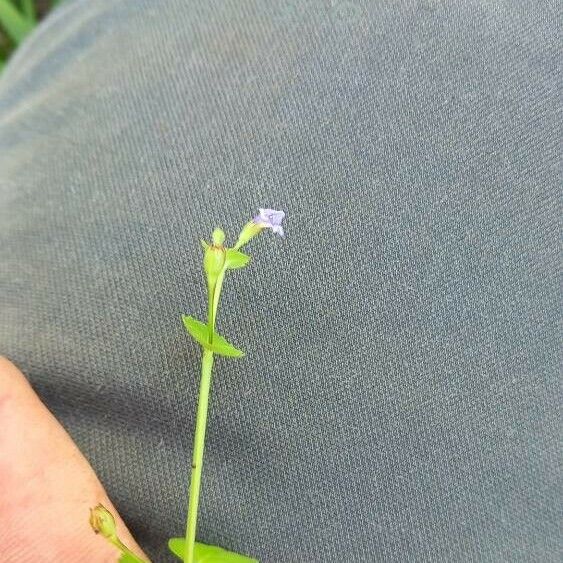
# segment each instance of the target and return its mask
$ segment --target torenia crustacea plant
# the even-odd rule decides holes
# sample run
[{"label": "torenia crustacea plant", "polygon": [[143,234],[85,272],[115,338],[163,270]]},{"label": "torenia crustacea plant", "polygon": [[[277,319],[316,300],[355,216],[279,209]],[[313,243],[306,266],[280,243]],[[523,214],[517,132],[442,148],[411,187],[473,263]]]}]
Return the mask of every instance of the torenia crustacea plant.
[{"label": "torenia crustacea plant", "polygon": [[[213,358],[214,354],[232,357],[242,357],[244,352],[236,348],[221,336],[214,331],[220,295],[227,270],[242,268],[248,264],[250,257],[239,250],[250,240],[268,228],[281,236],[285,235],[281,224],[285,216],[284,212],[271,209],[259,209],[259,213],[244,226],[234,247],[229,249],[224,246],[225,236],[224,232],[218,228],[213,231],[211,246],[202,240],[204,255],[204,268],[207,280],[208,304],[208,319],[207,325],[189,316],[183,316],[183,321],[188,333],[203,347],[201,379],[195,433],[185,541],[182,552],[184,563],[197,563],[198,545],[195,541],[199,495],[200,491],[204,444]],[[221,560],[244,563],[254,560],[231,553],[231,559],[227,559],[227,551]]]},{"label": "torenia crustacea plant", "polygon": [[[283,211],[261,208],[256,216],[245,224],[234,246],[230,248],[225,246],[225,234],[219,227],[213,231],[211,243],[202,241],[204,253],[203,264],[207,285],[207,324],[183,314],[182,319],[187,331],[202,348],[202,358],[201,375],[191,470],[188,511],[185,538],[171,538],[168,543],[170,551],[185,563],[258,563],[257,560],[225,550],[216,546],[207,545],[195,541],[202,471],[205,436],[213,362],[215,354],[234,358],[241,357],[245,354],[218,334],[215,329],[219,301],[225,277],[228,271],[245,267],[250,262],[250,257],[239,250],[266,229],[283,237],[284,233],[282,225],[285,215]],[[93,528],[121,551],[120,563],[143,563],[143,561],[128,549],[118,538],[115,531],[112,515],[101,505],[92,510],[91,523]]]}]

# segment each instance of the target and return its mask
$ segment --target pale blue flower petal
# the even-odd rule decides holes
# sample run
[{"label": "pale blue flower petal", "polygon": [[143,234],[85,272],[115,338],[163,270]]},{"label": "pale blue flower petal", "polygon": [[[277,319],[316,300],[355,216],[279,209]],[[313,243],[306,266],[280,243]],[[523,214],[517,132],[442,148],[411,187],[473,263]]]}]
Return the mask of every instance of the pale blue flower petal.
[{"label": "pale blue flower petal", "polygon": [[259,208],[259,214],[254,217],[253,221],[260,226],[271,229],[275,233],[284,236],[283,228],[281,224],[285,216],[285,212],[272,209],[264,208]]}]

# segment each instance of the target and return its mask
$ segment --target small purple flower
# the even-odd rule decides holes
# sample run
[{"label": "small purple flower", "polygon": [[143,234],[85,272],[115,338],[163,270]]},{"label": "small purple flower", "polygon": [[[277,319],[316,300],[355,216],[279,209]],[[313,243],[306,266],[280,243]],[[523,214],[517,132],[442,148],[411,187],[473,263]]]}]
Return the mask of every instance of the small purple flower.
[{"label": "small purple flower", "polygon": [[259,208],[259,214],[252,219],[257,224],[263,227],[271,229],[274,233],[278,234],[283,237],[284,233],[283,228],[281,224],[286,214],[282,211],[278,211],[273,209],[265,209]]}]

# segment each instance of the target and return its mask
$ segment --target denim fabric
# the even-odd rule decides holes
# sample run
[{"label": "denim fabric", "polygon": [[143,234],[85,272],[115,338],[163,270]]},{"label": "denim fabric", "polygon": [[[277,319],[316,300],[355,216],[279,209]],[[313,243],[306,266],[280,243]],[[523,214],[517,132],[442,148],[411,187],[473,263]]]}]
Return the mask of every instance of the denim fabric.
[{"label": "denim fabric", "polygon": [[205,461],[198,536],[201,540],[258,557],[263,563],[411,561],[550,562],[563,558],[563,460],[561,392],[561,101],[561,2],[540,0],[379,1],[150,1],[79,0],[61,5],[18,52],[0,80],[0,352],[17,362],[90,460],[135,535],[155,561],[174,561],[164,547],[167,537],[183,533],[189,467],[198,388],[200,351],[184,332],[179,313],[206,315],[199,240],[221,224],[231,240],[259,205],[287,211],[287,239],[264,236],[251,244],[252,266],[227,277],[218,330],[248,353],[243,360],[219,359],[216,364]]}]

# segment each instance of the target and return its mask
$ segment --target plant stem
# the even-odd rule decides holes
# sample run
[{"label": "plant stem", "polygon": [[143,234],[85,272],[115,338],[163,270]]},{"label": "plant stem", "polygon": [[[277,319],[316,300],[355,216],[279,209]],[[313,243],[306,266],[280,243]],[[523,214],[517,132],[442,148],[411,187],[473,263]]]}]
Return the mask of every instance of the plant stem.
[{"label": "plant stem", "polygon": [[209,350],[203,349],[200,389],[197,412],[193,453],[188,512],[186,528],[186,539],[184,557],[184,563],[193,563],[199,499],[206,427],[213,361],[213,353]]},{"label": "plant stem", "polygon": [[115,540],[110,540],[111,543],[121,551],[122,555],[128,555],[130,559],[134,560],[138,563],[147,563],[146,561],[140,558],[134,553],[125,545],[124,545],[119,538],[115,538]]},{"label": "plant stem", "polygon": [[215,329],[215,324],[218,308],[219,300],[226,271],[224,270],[219,274],[216,285],[214,289],[212,300],[212,316],[209,320],[210,331],[211,335]]},{"label": "plant stem", "polygon": [[[189,495],[188,513],[187,517],[185,542],[184,563],[193,563],[198,511],[204,448],[209,398],[211,384],[213,360],[213,352],[207,349],[203,349],[201,376],[192,459],[192,468]],[[218,276],[214,283],[208,283],[208,342],[212,344],[219,299],[226,270],[224,268]]]}]

